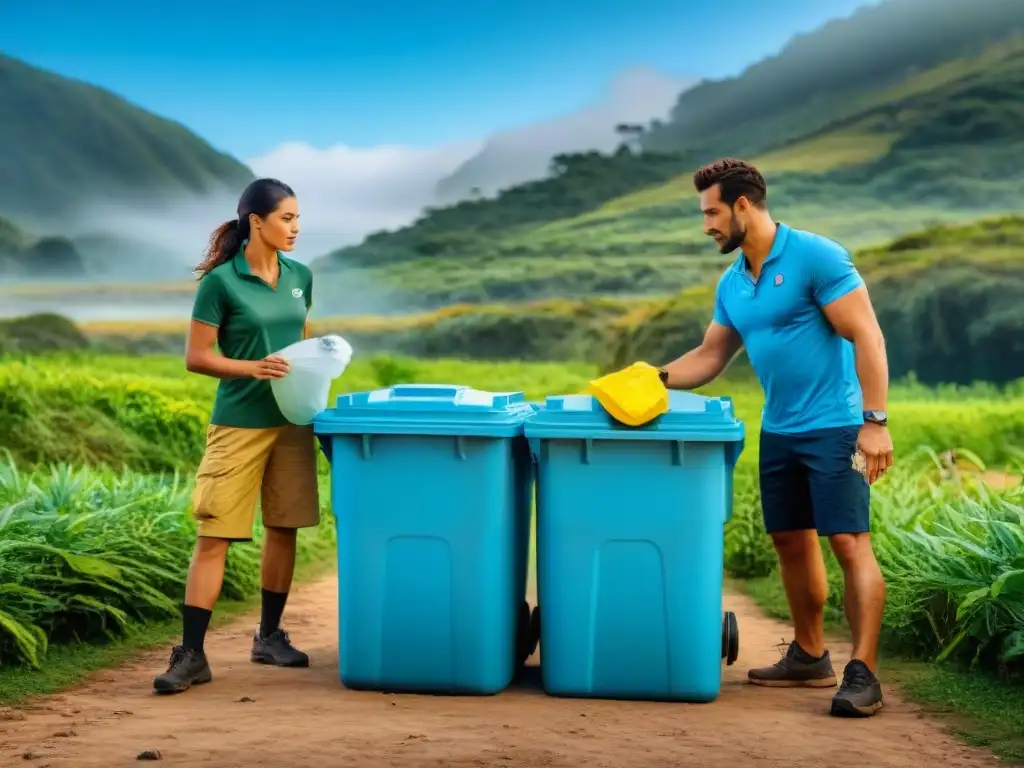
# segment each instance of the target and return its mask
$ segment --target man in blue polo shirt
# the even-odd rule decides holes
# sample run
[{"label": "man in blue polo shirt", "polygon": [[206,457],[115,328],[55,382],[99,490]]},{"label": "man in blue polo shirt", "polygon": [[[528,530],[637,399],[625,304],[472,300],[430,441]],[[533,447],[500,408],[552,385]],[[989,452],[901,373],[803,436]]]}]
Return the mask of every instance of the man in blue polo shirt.
[{"label": "man in blue polo shirt", "polygon": [[718,377],[743,346],[766,394],[760,437],[760,485],[765,528],[773,539],[796,632],[786,655],[774,666],[748,671],[750,683],[778,687],[833,687],[838,682],[824,643],[823,616],[828,587],[818,536],[827,536],[844,573],[846,615],[853,634],[853,653],[830,709],[834,716],[870,716],[882,707],[882,692],[875,671],[886,588],[869,539],[869,486],[892,465],[892,444],[887,427],[888,369],[883,337],[864,284],[845,249],[826,238],[775,222],[768,211],[765,181],[756,168],[740,160],[725,159],[699,169],[694,177],[707,234],[715,239],[722,253],[741,252],[718,282],[713,319],[700,346],[659,370],[667,387],[692,390]]}]

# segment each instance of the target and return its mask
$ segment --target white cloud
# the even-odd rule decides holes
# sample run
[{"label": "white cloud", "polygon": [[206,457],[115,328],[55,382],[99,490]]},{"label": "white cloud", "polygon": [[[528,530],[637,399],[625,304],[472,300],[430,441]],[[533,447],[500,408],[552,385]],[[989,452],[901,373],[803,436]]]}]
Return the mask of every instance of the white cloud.
[{"label": "white cloud", "polygon": [[318,149],[303,143],[291,142],[283,145],[265,155],[247,160],[247,164],[258,175],[279,178],[294,189],[299,200],[302,228],[295,256],[308,260],[340,246],[357,241],[370,232],[405,225],[418,216],[423,207],[433,202],[435,183],[481,149],[481,141],[435,147],[381,146],[362,149],[339,145],[325,149]]}]

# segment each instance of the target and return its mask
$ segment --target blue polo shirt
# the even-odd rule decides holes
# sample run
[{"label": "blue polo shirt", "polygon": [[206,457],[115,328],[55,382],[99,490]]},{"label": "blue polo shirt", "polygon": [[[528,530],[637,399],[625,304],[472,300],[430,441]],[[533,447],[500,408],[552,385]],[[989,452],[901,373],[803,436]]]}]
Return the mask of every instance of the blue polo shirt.
[{"label": "blue polo shirt", "polygon": [[756,281],[750,273],[746,256],[742,254],[723,275],[717,287],[714,315],[715,321],[738,332],[765,394],[761,430],[779,434],[795,434],[821,429],[863,424],[862,394],[856,370],[853,344],[839,336],[827,321],[821,309],[864,283],[843,246],[821,236],[779,224],[772,248]]}]

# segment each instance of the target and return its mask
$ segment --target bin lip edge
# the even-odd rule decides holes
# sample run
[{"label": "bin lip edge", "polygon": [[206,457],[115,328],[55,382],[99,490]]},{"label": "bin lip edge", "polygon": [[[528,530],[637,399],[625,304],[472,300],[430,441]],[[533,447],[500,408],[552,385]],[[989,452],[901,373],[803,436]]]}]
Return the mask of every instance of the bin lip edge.
[{"label": "bin lip edge", "polygon": [[477,437],[511,438],[524,436],[522,419],[473,423],[401,422],[388,420],[374,421],[353,421],[349,423],[313,424],[314,435],[322,437],[364,435],[395,436]]},{"label": "bin lip edge", "polygon": [[524,433],[527,438],[543,439],[591,440],[628,440],[674,442],[712,442],[733,443],[745,440],[746,428],[742,422],[732,424],[710,425],[702,429],[680,430],[637,428],[616,428],[602,427],[597,429],[580,427],[575,430],[562,424],[551,424],[541,425],[533,424],[528,420],[524,427]]}]

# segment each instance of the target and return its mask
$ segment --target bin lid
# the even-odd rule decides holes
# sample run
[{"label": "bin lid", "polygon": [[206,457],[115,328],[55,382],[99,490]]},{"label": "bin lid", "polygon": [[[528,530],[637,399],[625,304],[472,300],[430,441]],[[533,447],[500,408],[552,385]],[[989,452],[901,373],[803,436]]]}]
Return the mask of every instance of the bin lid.
[{"label": "bin lid", "polygon": [[546,398],[544,406],[536,411],[525,423],[525,435],[532,438],[548,438],[713,441],[731,442],[742,441],[745,435],[745,426],[736,416],[731,397],[708,397],[689,392],[669,391],[669,410],[647,423],[636,427],[620,423],[610,416],[597,399],[588,394],[553,396]]},{"label": "bin lid", "polygon": [[491,392],[460,385],[436,384],[405,384],[376,390],[342,394],[337,397],[335,407],[324,410],[314,420],[315,434],[400,434],[507,437],[521,434],[523,421],[535,408],[525,400],[524,392]]}]

